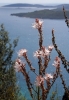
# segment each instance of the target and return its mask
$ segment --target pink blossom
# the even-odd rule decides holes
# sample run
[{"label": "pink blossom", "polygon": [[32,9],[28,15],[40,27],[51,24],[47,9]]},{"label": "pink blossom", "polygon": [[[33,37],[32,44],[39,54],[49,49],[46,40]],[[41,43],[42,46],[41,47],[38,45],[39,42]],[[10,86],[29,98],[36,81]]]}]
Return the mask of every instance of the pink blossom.
[{"label": "pink blossom", "polygon": [[44,78],[45,80],[52,79],[53,79],[53,75],[50,74],[46,74]]},{"label": "pink blossom", "polygon": [[38,50],[34,53],[34,56],[38,58],[38,57],[42,57],[43,53],[42,51]]},{"label": "pink blossom", "polygon": [[61,67],[60,66],[60,58],[58,57],[56,57],[53,64],[51,64],[57,68]]},{"label": "pink blossom", "polygon": [[40,20],[36,18],[35,21],[35,22],[32,27],[38,29],[40,29],[42,27],[43,21]]},{"label": "pink blossom", "polygon": [[50,51],[44,47],[42,47],[42,50],[37,50],[34,54],[34,56],[38,58],[39,57],[43,57],[44,59],[44,57],[49,55],[50,53]]},{"label": "pink blossom", "polygon": [[51,52],[47,49],[45,49],[45,55],[49,55],[50,53]]},{"label": "pink blossom", "polygon": [[54,61],[54,62],[55,63],[51,64],[57,68],[58,66],[58,62]]},{"label": "pink blossom", "polygon": [[25,53],[26,55],[27,51],[26,49],[21,49],[20,51],[19,49],[18,55],[19,57],[24,56]]},{"label": "pink blossom", "polygon": [[48,50],[51,51],[53,51],[51,50],[55,47],[51,45],[49,47],[48,45]]},{"label": "pink blossom", "polygon": [[55,61],[53,62],[55,63],[51,64],[57,68],[60,67],[60,63],[57,62],[59,61]]},{"label": "pink blossom", "polygon": [[16,59],[14,69],[15,67],[15,70],[19,72],[20,71],[23,69],[21,68],[25,66],[25,63],[24,65],[20,59]]},{"label": "pink blossom", "polygon": [[58,56],[55,58],[55,62],[56,60],[59,64],[60,62],[60,58]]},{"label": "pink blossom", "polygon": [[43,77],[39,75],[39,76],[36,77],[36,86],[41,86],[41,83],[44,83],[44,78]]},{"label": "pink blossom", "polygon": [[43,46],[42,48],[43,54],[43,56],[47,56],[51,53],[50,52],[47,48]]}]

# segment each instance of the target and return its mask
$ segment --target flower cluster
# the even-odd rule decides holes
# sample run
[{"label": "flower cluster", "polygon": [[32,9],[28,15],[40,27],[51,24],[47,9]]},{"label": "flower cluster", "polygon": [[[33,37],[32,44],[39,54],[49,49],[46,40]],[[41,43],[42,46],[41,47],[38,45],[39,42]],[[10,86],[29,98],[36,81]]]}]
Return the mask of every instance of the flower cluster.
[{"label": "flower cluster", "polygon": [[[59,75],[62,81],[62,85],[63,84],[65,89],[66,89],[65,85],[60,69],[60,58],[57,56],[55,59],[53,64],[52,65],[56,67],[56,71],[52,73],[54,74],[52,75],[53,74],[48,74],[46,69],[48,66],[49,61],[51,60],[50,57],[51,52],[55,46],[54,44],[47,47],[43,46],[43,38],[42,34],[43,35],[42,31],[42,27],[43,21],[40,20],[36,18],[35,21],[34,25],[32,26],[37,29],[38,29],[39,35],[39,48],[36,52],[35,50],[34,56],[38,58],[38,73],[36,70],[32,65],[32,64],[28,58],[27,54],[27,50],[25,49],[23,49],[19,50],[18,54],[18,58],[15,63],[15,67],[14,65],[15,70],[19,72],[19,71],[22,72],[23,76],[24,74],[25,80],[27,84],[28,89],[33,100],[33,97],[34,99],[33,93],[32,89],[33,90],[37,93],[38,99],[39,100],[41,98],[42,100],[46,100],[47,98],[47,96],[51,88],[58,77]],[[38,85],[38,91],[36,91],[33,85],[33,84],[30,79],[31,78],[29,73],[28,75],[28,72],[27,68],[26,68],[24,63],[20,60],[20,56],[22,60],[22,56],[23,57],[29,67],[30,71],[29,72],[31,71],[36,75],[36,79],[35,83],[37,87]],[[54,28],[52,31],[52,36],[54,33]],[[55,38],[51,39],[54,40],[54,39]],[[46,83],[46,87],[45,85]]]},{"label": "flower cluster", "polygon": [[53,75],[47,73],[44,78],[45,80],[52,79],[53,79]]},{"label": "flower cluster", "polygon": [[19,49],[18,56],[19,57],[24,56],[27,52],[27,50],[25,49],[21,49],[20,51]]},{"label": "flower cluster", "polygon": [[42,21],[37,18],[36,17],[35,22],[32,27],[37,29],[41,29],[43,22],[44,21]]},{"label": "flower cluster", "polygon": [[42,51],[38,50],[34,53],[34,57],[38,57],[36,58],[41,57],[42,57],[43,53]]},{"label": "flower cluster", "polygon": [[44,83],[44,78],[43,77],[39,75],[39,76],[36,77],[36,81],[34,82],[36,82],[36,86],[41,86],[41,83]]},{"label": "flower cluster", "polygon": [[43,78],[41,75],[40,75],[36,77],[36,81],[34,82],[36,82],[36,86],[41,86],[41,84],[43,84],[45,79],[47,82],[48,80],[53,79],[53,75],[47,73]]},{"label": "flower cluster", "polygon": [[48,50],[51,52],[54,47],[55,46],[50,45],[49,47],[48,45]]},{"label": "flower cluster", "polygon": [[57,68],[60,68],[60,58],[57,56],[55,59],[53,64],[51,64]]},{"label": "flower cluster", "polygon": [[20,71],[22,71],[22,67],[25,67],[25,65],[20,59],[16,59],[14,69],[15,67],[15,70],[19,72]]},{"label": "flower cluster", "polygon": [[42,57],[49,56],[51,52],[54,47],[53,46],[49,46],[48,49],[46,47],[42,46],[41,50],[37,50],[34,54],[34,56],[38,58],[38,57]]}]

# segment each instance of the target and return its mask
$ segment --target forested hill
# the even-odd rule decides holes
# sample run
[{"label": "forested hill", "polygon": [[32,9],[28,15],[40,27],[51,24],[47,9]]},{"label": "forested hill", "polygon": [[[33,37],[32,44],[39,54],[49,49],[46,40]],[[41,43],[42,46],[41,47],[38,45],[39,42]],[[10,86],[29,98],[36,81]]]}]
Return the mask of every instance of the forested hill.
[{"label": "forested hill", "polygon": [[[64,19],[64,17],[63,10],[60,10],[56,9],[52,10],[44,9],[46,10],[34,11],[35,12],[22,13],[10,14],[13,16],[24,17],[35,18],[48,19]],[[66,14],[69,19],[69,11],[66,11]]]}]

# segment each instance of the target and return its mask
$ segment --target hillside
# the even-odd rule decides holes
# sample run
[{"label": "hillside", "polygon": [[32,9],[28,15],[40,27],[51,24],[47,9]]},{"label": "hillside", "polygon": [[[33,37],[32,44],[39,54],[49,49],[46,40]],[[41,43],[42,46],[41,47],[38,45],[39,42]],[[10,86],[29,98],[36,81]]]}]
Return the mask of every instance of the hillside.
[{"label": "hillside", "polygon": [[57,6],[58,9],[62,9],[63,5],[67,11],[68,9],[69,11],[69,4],[62,4]]},{"label": "hillside", "polygon": [[[48,19],[64,19],[64,15],[62,10],[54,9],[56,10],[52,10],[44,9],[46,10],[34,11],[35,12],[22,13],[10,14],[13,16],[24,17],[35,18]],[[66,11],[66,13],[69,19],[69,11]]]}]

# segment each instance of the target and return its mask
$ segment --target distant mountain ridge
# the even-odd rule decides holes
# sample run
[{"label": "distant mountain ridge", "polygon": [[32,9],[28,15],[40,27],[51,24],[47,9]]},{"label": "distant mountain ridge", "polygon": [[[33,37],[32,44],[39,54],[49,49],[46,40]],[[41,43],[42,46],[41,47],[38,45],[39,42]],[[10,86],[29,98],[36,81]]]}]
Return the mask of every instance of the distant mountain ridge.
[{"label": "distant mountain ridge", "polygon": [[32,7],[45,8],[58,8],[56,9],[61,10],[63,7],[64,6],[66,10],[69,10],[69,4],[65,4],[55,5],[51,6],[53,5],[47,5],[35,4],[22,3],[14,3],[16,4],[12,4],[1,6],[4,7]]},{"label": "distant mountain ridge", "polygon": [[23,17],[35,18],[39,17],[37,18],[48,19],[64,19],[63,12],[62,10],[64,5],[65,9],[67,12],[66,12],[69,19],[69,4],[63,4],[55,6],[47,6],[38,4],[34,4],[20,3],[16,3],[18,4],[13,4],[2,6],[5,7],[38,7],[51,8],[56,8],[52,10],[47,9],[38,11],[37,11],[25,13],[15,13],[10,15],[14,16]]},{"label": "distant mountain ridge", "polygon": [[[10,15],[14,16],[23,17],[31,18],[35,18],[48,19],[64,19],[64,15],[63,10],[55,9],[52,10],[46,9],[42,10],[36,11],[25,13],[14,13]],[[67,9],[66,14],[69,19],[69,10],[68,11]],[[62,9],[63,9],[63,8],[62,7]]]},{"label": "distant mountain ridge", "polygon": [[12,4],[1,6],[4,7],[37,7],[50,8],[55,8],[53,7],[60,9],[61,9],[64,5],[65,9],[69,9],[69,4],[65,4],[55,5],[51,6],[53,5],[47,5],[35,4],[22,3],[14,3],[16,4]]},{"label": "distant mountain ridge", "polygon": [[18,3],[14,4],[11,4],[3,6],[1,7],[56,7],[54,6],[47,6],[39,4],[34,4],[22,3]]}]

